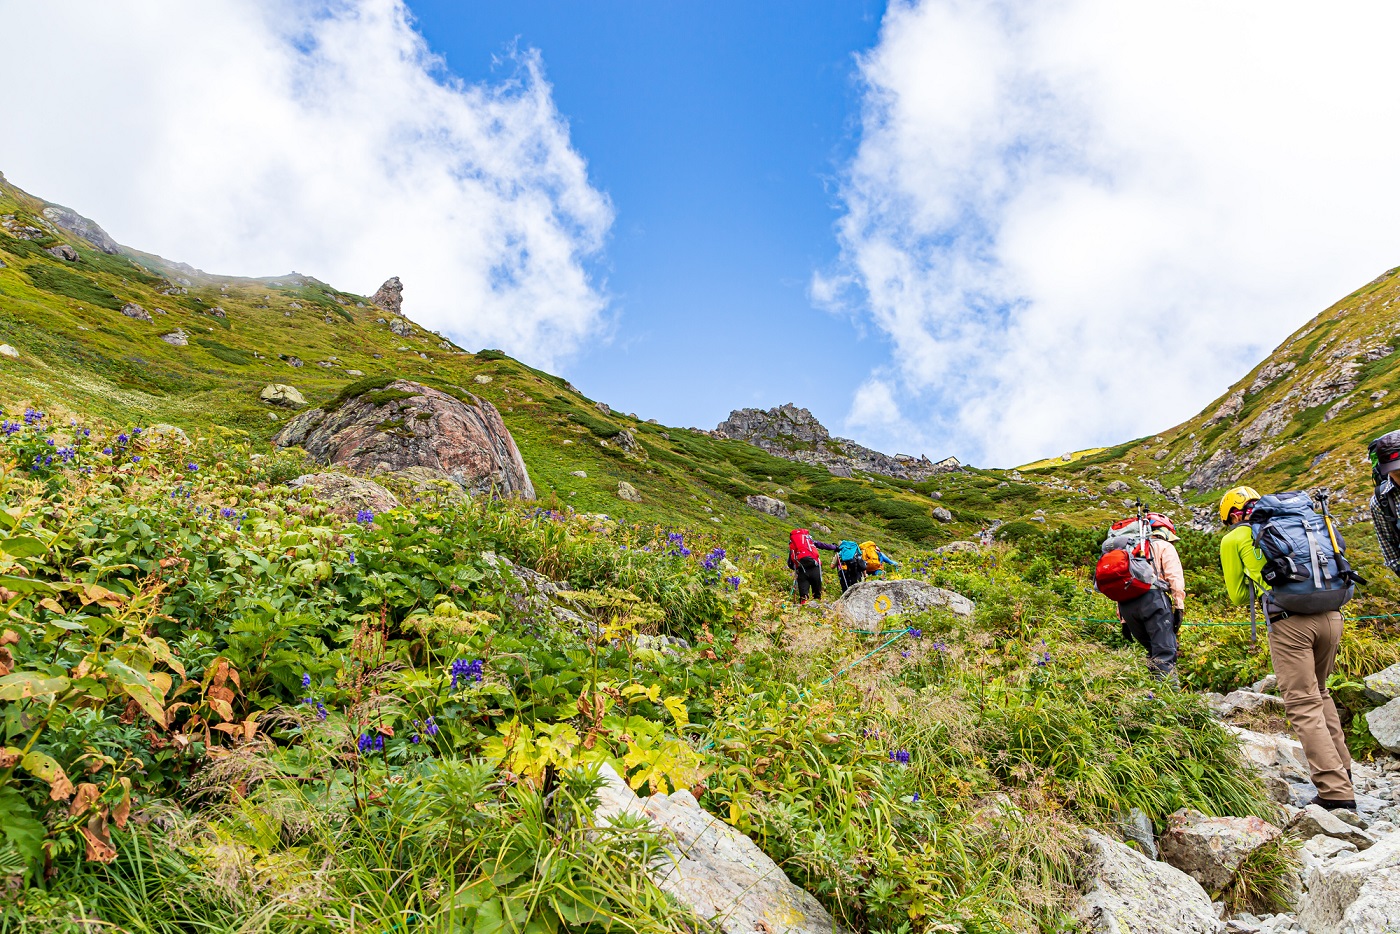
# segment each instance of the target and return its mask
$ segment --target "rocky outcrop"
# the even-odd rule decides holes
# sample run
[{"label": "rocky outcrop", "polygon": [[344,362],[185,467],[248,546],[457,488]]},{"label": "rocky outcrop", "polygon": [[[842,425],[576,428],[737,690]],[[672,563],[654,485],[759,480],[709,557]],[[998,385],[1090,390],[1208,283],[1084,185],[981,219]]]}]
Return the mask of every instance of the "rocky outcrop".
[{"label": "rocky outcrop", "polygon": [[323,472],[300,476],[288,482],[289,488],[310,490],[316,498],[331,505],[338,514],[352,519],[365,509],[376,516],[400,506],[399,500],[389,490],[369,479],[339,473]]},{"label": "rocky outcrop", "polygon": [[890,456],[865,447],[851,440],[833,437],[809,410],[788,403],[769,410],[749,408],[736,410],[712,432],[715,437],[746,441],[778,457],[827,468],[833,475],[848,477],[859,471],[912,480],[923,480],[938,474],[961,470],[962,466],[956,458],[950,457],[936,463],[927,458],[901,454]]},{"label": "rocky outcrop", "polygon": [[149,312],[148,312],[138,304],[131,302],[127,302],[121,309],[121,313],[126,316],[135,319],[147,322],[151,322],[153,319]]},{"label": "rocky outcrop", "polygon": [[892,614],[910,615],[933,609],[945,608],[960,616],[971,616],[976,608],[973,602],[960,594],[916,580],[888,580],[868,579],[847,589],[835,605],[836,611],[849,622],[858,628],[881,628],[876,625]]},{"label": "rocky outcrop", "polygon": [[306,405],[306,400],[296,388],[283,384],[268,384],[260,393],[260,401],[269,404],[291,408],[299,408]]},{"label": "rocky outcrop", "polygon": [[56,226],[69,232],[85,240],[104,253],[114,255],[120,253],[120,246],[99,226],[91,220],[80,215],[68,208],[58,205],[47,205],[41,212],[45,219]]},{"label": "rocky outcrop", "polygon": [[401,314],[403,285],[398,277],[394,276],[384,282],[371,298],[371,302],[379,307],[396,314]]},{"label": "rocky outcrop", "polygon": [[779,500],[765,495],[748,495],[745,502],[748,507],[762,513],[780,518],[785,518],[789,515],[786,504]]},{"label": "rocky outcrop", "polygon": [[954,518],[951,512],[945,507],[939,506],[932,509],[932,515],[935,520],[944,523],[948,523],[952,522]]},{"label": "rocky outcrop", "polygon": [[611,766],[604,765],[595,819],[600,826],[608,826],[624,813],[645,817],[665,841],[668,857],[656,862],[647,872],[657,885],[700,918],[726,934],[838,934],[842,931],[812,895],[792,884],[781,869],[751,839],[705,811],[687,789],[640,799]]},{"label": "rocky outcrop", "polygon": [[472,493],[534,499],[535,493],[519,450],[494,406],[471,395],[461,399],[425,385],[406,380],[396,380],[381,389],[348,398],[329,410],[313,409],[295,418],[274,440],[280,446],[301,446],[319,461],[370,474],[420,467],[435,471]]},{"label": "rocky outcrop", "polygon": [[1085,849],[1079,870],[1080,894],[1075,913],[1088,931],[1100,934],[1217,934],[1222,928],[1208,895],[1192,877],[1165,863],[1156,861],[1101,833],[1089,830],[1085,835]]},{"label": "rocky outcrop", "polygon": [[625,501],[637,503],[642,502],[642,496],[633,485],[625,481],[619,481],[617,488],[616,495]]},{"label": "rocky outcrop", "polygon": [[404,337],[411,336],[412,332],[412,327],[405,319],[399,318],[394,318],[389,324],[389,330],[397,336]]},{"label": "rocky outcrop", "polygon": [[65,243],[61,243],[49,248],[45,251],[56,258],[69,262],[75,262],[79,260],[79,255],[73,247]]},{"label": "rocky outcrop", "polygon": [[188,345],[188,336],[181,328],[174,331],[160,336],[160,339],[171,346],[183,347]]},{"label": "rocky outcrop", "polygon": [[12,346],[8,344],[0,344],[0,356],[4,356],[14,358],[18,358],[20,355],[18,351]]},{"label": "rocky outcrop", "polygon": [[1193,877],[1208,893],[1219,893],[1229,884],[1246,857],[1260,847],[1280,837],[1283,831],[1257,817],[1209,817],[1195,810],[1184,809],[1170,815],[1166,829],[1158,842],[1162,860]]}]

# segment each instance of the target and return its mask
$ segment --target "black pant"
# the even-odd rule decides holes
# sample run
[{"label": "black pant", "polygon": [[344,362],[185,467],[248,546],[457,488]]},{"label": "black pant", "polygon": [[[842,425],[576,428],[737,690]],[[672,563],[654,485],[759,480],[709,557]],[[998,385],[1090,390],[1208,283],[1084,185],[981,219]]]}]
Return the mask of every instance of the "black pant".
[{"label": "black pant", "polygon": [[816,558],[805,557],[798,560],[795,572],[799,599],[803,601],[807,600],[809,588],[815,599],[820,599],[822,586],[820,562]]},{"label": "black pant", "polygon": [[1155,589],[1146,594],[1119,604],[1124,633],[1148,649],[1149,667],[1157,677],[1164,677],[1175,669],[1177,655],[1177,641],[1173,629],[1174,616],[1170,597],[1166,591]]},{"label": "black pant", "polygon": [[843,593],[848,588],[861,582],[866,574],[863,560],[858,559],[849,563],[842,562],[838,563],[838,573]]}]

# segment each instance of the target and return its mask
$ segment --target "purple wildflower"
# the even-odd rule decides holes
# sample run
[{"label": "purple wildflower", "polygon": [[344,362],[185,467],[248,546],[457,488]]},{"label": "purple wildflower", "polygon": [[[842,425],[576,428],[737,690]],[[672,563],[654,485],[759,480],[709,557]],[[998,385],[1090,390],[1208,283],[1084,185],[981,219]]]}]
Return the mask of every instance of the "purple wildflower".
[{"label": "purple wildflower", "polygon": [[463,658],[458,658],[452,662],[449,670],[452,678],[452,689],[458,689],[459,683],[478,682],[483,681],[484,660],[478,659],[469,661]]},{"label": "purple wildflower", "polygon": [[231,520],[237,515],[236,511],[229,507],[222,507],[219,513],[222,518]]},{"label": "purple wildflower", "polygon": [[312,680],[310,674],[304,672],[301,680],[303,687],[309,687]]},{"label": "purple wildflower", "polygon": [[429,717],[426,722],[426,730],[430,736],[435,736],[439,733],[439,728],[433,717]]},{"label": "purple wildflower", "polygon": [[892,751],[889,753],[890,761],[902,765],[908,765],[911,757],[908,751],[901,749],[902,750]]},{"label": "purple wildflower", "polygon": [[373,523],[375,516],[371,510],[367,509],[361,509],[356,513],[355,520],[358,524],[367,525]]}]

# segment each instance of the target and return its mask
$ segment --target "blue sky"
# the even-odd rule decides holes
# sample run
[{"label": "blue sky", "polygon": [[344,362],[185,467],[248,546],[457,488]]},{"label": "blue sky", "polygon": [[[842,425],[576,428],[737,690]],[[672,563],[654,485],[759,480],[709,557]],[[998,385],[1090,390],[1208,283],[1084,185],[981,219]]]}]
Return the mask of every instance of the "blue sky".
[{"label": "blue sky", "polygon": [[611,405],[670,423],[711,428],[737,407],[797,403],[813,409],[829,426],[840,427],[854,389],[882,354],[879,338],[861,334],[849,318],[815,309],[808,296],[810,276],[838,256],[832,228],[840,213],[831,181],[854,149],[860,98],[853,57],[875,43],[884,3],[859,0],[773,3],[516,2],[500,4],[412,1],[419,29],[454,73],[470,81],[494,81],[504,68],[491,63],[514,45],[539,49],[556,105],[568,122],[573,144],[587,161],[590,178],[613,202],[617,218],[597,272],[612,300],[613,331],[562,367],[581,389]]},{"label": "blue sky", "polygon": [[[94,217],[121,242],[220,273],[263,276],[298,270],[364,295],[400,275],[408,315],[471,348],[496,347],[570,378],[593,397],[669,424],[711,427],[739,406],[806,405],[833,431],[879,449],[1003,466],[1159,432],[1199,412],[1317,312],[1400,261],[1400,187],[1393,185],[1393,153],[1400,148],[1400,64],[1389,45],[1400,26],[1400,4],[1339,0],[1322,14],[1301,0],[1180,0],[1171,14],[1119,0],[852,0],[673,3],[388,0],[0,1],[0,22],[28,40],[9,50],[12,80],[0,84],[0,104],[15,132],[0,135],[0,170],[21,187]],[[104,89],[52,104],[50,49],[64,48],[67,86]],[[1152,373],[1150,403],[1124,388],[1125,360]]]}]

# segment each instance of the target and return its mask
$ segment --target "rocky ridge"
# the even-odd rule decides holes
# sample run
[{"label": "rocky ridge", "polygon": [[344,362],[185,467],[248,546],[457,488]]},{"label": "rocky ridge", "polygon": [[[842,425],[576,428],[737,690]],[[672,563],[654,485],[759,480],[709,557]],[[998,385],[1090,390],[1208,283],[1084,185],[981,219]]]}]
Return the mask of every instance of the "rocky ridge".
[{"label": "rocky ridge", "polygon": [[812,465],[826,467],[834,476],[849,477],[861,472],[917,481],[963,468],[955,456],[934,462],[923,456],[899,454],[892,456],[867,448],[851,440],[832,436],[810,411],[789,403],[767,410],[748,408],[736,410],[712,432],[714,436],[748,442],[773,455]]}]

